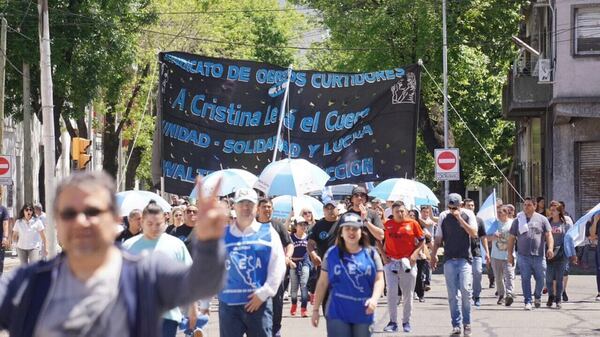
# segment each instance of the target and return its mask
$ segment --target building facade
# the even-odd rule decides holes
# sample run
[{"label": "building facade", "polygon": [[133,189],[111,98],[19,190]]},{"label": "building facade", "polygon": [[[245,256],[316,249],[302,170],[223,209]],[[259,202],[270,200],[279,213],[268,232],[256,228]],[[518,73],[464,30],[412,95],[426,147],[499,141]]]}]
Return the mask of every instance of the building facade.
[{"label": "building facade", "polygon": [[515,165],[512,178],[522,195],[538,196],[565,202],[569,213],[579,216],[600,202],[600,0],[536,0],[523,10],[524,18],[515,41],[521,48],[508,77],[504,92],[503,107],[505,119],[516,121],[517,142],[515,146]]}]

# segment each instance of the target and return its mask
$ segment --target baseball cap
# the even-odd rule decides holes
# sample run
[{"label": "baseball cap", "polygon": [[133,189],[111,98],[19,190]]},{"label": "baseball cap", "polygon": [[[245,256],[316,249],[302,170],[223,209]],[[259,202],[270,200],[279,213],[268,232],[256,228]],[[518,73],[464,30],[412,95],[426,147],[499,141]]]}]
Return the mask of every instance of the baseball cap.
[{"label": "baseball cap", "polygon": [[250,188],[240,188],[235,192],[234,201],[236,203],[238,203],[242,201],[248,201],[253,202],[255,205],[258,201],[258,197],[257,192]]},{"label": "baseball cap", "polygon": [[363,221],[359,215],[351,212],[347,212],[342,215],[339,220],[338,225],[341,227],[345,226],[349,226],[359,228],[363,227]]},{"label": "baseball cap", "polygon": [[325,199],[327,200],[322,200],[324,201],[323,203],[323,207],[325,207],[329,205],[331,205],[335,207],[337,207],[338,204],[337,201],[336,201],[332,199]]},{"label": "baseball cap", "polygon": [[352,195],[361,194],[367,194],[367,190],[363,187],[361,186],[357,186],[352,189]]},{"label": "baseball cap", "polygon": [[294,216],[294,220],[293,218],[295,224],[301,223],[303,222],[307,222],[307,220],[302,216],[296,216],[295,218]]},{"label": "baseball cap", "polygon": [[459,207],[462,201],[462,198],[460,194],[454,193],[452,193],[448,195],[448,206],[457,207]]}]

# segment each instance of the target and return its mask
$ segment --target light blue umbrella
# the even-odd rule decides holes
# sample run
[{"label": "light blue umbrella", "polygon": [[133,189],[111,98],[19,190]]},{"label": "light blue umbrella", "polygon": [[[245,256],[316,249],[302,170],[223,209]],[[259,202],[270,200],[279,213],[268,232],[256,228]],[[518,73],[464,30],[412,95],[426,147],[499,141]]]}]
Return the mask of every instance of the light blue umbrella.
[{"label": "light blue umbrella", "polygon": [[300,216],[300,211],[305,208],[309,209],[312,211],[314,219],[317,220],[323,218],[323,204],[318,200],[312,197],[303,195],[298,197],[292,196],[279,196],[272,199],[273,209],[273,217],[282,220],[287,219],[293,207],[294,212],[293,217]]},{"label": "light blue umbrella", "polygon": [[317,166],[304,159],[283,159],[269,164],[261,173],[254,187],[262,191],[269,196],[290,195],[295,196],[299,196],[310,192],[322,190],[325,185],[330,178],[326,172]]},{"label": "light blue umbrella", "polygon": [[116,194],[116,200],[119,211],[119,216],[127,216],[132,210],[136,209],[143,210],[147,206],[150,201],[154,201],[162,208],[164,212],[170,212],[171,208],[170,204],[163,198],[159,195],[155,193],[147,191],[135,190],[127,191],[120,192]]},{"label": "light blue umbrella", "polygon": [[[205,195],[211,194],[220,178],[222,181],[221,187],[218,193],[218,196],[225,196],[235,192],[239,188],[252,188],[258,179],[255,175],[245,170],[239,169],[225,169],[213,172],[205,176],[202,181],[203,191]],[[197,195],[196,187],[194,187],[189,196],[195,199]]]},{"label": "light blue umbrella", "polygon": [[439,200],[431,190],[425,185],[417,181],[401,178],[392,178],[379,183],[369,194],[370,196],[388,201],[403,201],[408,206],[416,206],[427,205],[436,206],[439,204]]}]

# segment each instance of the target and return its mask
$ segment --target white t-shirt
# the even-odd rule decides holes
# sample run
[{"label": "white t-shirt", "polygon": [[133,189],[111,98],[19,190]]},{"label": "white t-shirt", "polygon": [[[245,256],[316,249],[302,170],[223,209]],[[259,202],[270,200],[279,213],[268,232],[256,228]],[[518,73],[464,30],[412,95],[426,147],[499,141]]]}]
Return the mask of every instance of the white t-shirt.
[{"label": "white t-shirt", "polygon": [[27,250],[36,249],[40,249],[42,241],[39,232],[45,228],[42,222],[37,218],[33,217],[28,221],[23,218],[16,221],[14,226],[13,231],[18,233],[18,237],[17,248]]}]

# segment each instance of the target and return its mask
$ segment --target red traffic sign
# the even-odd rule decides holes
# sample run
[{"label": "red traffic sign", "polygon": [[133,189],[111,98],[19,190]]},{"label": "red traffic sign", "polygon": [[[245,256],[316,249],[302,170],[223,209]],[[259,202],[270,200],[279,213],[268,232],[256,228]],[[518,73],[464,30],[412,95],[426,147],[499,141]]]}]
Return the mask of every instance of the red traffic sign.
[{"label": "red traffic sign", "polygon": [[10,164],[9,160],[5,157],[0,157],[0,175],[4,175],[10,172]]},{"label": "red traffic sign", "polygon": [[443,151],[438,155],[437,162],[438,166],[443,170],[452,170],[456,167],[457,163],[457,159],[454,153],[450,151]]}]

